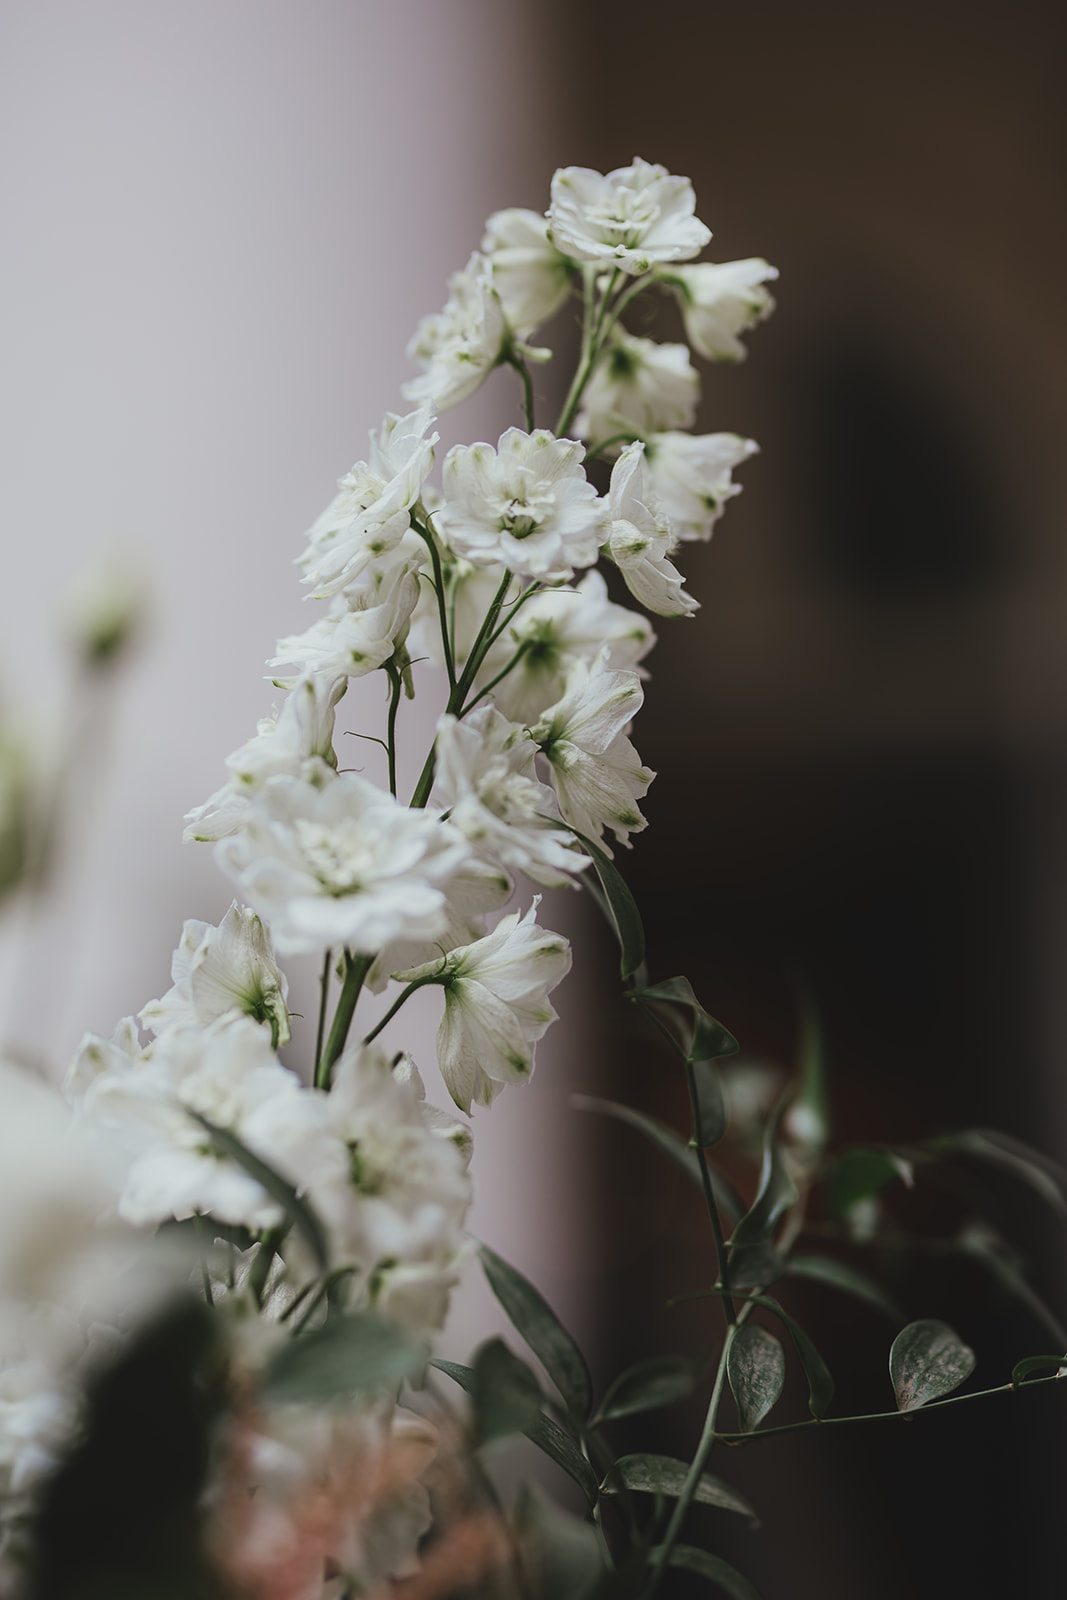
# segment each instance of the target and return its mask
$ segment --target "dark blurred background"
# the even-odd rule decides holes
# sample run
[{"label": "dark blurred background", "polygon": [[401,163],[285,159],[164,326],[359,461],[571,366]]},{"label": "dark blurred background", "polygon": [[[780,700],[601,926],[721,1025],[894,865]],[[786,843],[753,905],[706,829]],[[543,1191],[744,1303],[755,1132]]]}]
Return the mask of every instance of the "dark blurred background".
[{"label": "dark blurred background", "polygon": [[[645,912],[656,978],[684,971],[749,1054],[792,1070],[797,1059],[796,976],[808,981],[824,1021],[838,1141],[910,1140],[959,1126],[993,1125],[1067,1158],[1064,1090],[1067,747],[1067,250],[1064,7],[1047,3],[769,4],[567,7],[560,66],[572,119],[566,159],[605,170],[639,154],[692,176],[716,261],[763,254],[781,269],[776,317],[749,337],[750,361],[707,372],[699,429],[748,433],[762,445],[710,546],[685,549],[689,586],[704,606],[696,623],[663,624],[636,742],[645,761],[663,773],[646,802],[650,828],[623,863]],[[1056,1389],[921,1419],[766,1442],[718,1463],[753,1494],[765,1523],[762,1535],[716,1530],[766,1594],[780,1600],[1056,1594],[1067,1413]],[[613,1367],[660,1339],[693,1349],[692,1311],[662,1309],[666,1296],[707,1279],[700,1205],[680,1177],[654,1208],[631,1197],[656,1158],[626,1129],[599,1136],[609,1214],[616,1219],[603,1357]],[[932,1258],[892,1282],[910,1317],[944,1316],[977,1348],[981,1386],[1006,1381],[1013,1358],[1049,1344],[1049,1335],[966,1265]],[[835,1292],[786,1290],[838,1377],[842,1406],[881,1411],[892,1403],[885,1363],[893,1328]],[[684,1091],[659,1049],[620,1019],[602,1082],[684,1126]],[[995,1181],[978,1194],[1035,1260],[1034,1282],[1064,1316],[1063,1246],[1035,1200]],[[966,1212],[923,1197],[908,1197],[912,1226],[939,1232]],[[684,1453],[698,1419],[679,1413],[659,1444]],[[656,335],[682,337],[668,315]]]}]

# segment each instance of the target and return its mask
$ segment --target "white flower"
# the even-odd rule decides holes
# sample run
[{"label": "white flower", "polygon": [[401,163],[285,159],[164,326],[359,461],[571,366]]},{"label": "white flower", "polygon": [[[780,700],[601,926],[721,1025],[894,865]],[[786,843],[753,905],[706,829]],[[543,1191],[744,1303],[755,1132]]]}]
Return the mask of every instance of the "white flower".
[{"label": "white flower", "polygon": [[440,718],[437,734],[435,792],[441,805],[448,810],[451,823],[479,850],[546,886],[561,886],[589,865],[589,858],[579,853],[569,832],[560,826],[553,792],[537,779],[534,769],[537,748],[519,725],[511,722],[492,706],[484,705],[461,722],[451,715]]},{"label": "white flower", "polygon": [[430,401],[441,411],[472,395],[501,359],[510,336],[499,294],[494,286],[492,265],[484,256],[474,252],[465,269],[449,279],[450,296],[442,312],[422,318],[408,348],[408,355],[427,366],[424,374],[403,384],[402,393],[415,404]]},{"label": "white flower", "polygon": [[592,565],[597,559],[597,531],[601,508],[596,491],[585,475],[583,445],[539,429],[530,434],[513,427],[501,436],[496,451],[487,443],[452,447],[442,469],[445,503],[435,518],[451,548],[477,565],[499,564],[519,575],[549,581],[570,578],[574,568]]},{"label": "white flower", "polygon": [[648,271],[654,263],[687,260],[697,255],[711,239],[711,232],[694,215],[695,199],[690,180],[668,174],[665,168],[635,158],[632,165],[603,175],[587,168],[571,167],[558,170],[553,177],[548,218],[550,236],[557,249],[574,259],[614,266],[633,276]]},{"label": "white flower", "polygon": [[692,615],[699,603],[683,591],[683,578],[668,558],[676,543],[669,523],[652,495],[643,459],[644,447],[639,441],[625,448],[612,470],[605,524],[607,553],[619,568],[630,592],[647,608],[666,617]]},{"label": "white flower", "polygon": [[610,671],[602,657],[592,670],[582,661],[571,667],[565,695],[528,731],[547,760],[562,814],[582,835],[599,837],[608,825],[622,842],[628,842],[626,835],[647,825],[636,803],[644,795],[656,774],[642,764],[624,730],[643,702],[643,691],[637,673]]},{"label": "white flower", "polygon": [[678,293],[687,336],[692,347],[707,360],[742,361],[748,353],[738,336],[770,315],[776,304],[763,284],[778,277],[777,270],[760,257],[724,263],[701,263],[677,268],[664,277]]},{"label": "white flower", "polygon": [[688,348],[684,344],[661,343],[617,331],[584,391],[582,412],[576,420],[576,429],[585,439],[606,440],[622,433],[643,438],[666,429],[690,427],[694,421],[699,398],[699,375],[690,360]]},{"label": "white flower", "polygon": [[533,1069],[534,1046],[557,1016],[546,996],[571,968],[569,941],[536,926],[537,898],[523,918],[516,913],[503,917],[492,933],[477,942],[451,951],[444,962],[431,963],[396,976],[406,981],[432,976],[445,987],[445,1010],[436,1038],[439,1064],[452,1098],[466,1112],[473,1100],[488,1106],[506,1083],[526,1082]]},{"label": "white flower", "polygon": [[232,777],[201,806],[187,813],[184,840],[211,841],[222,839],[242,824],[250,798],[268,778],[282,774],[300,775],[309,762],[325,761],[330,767],[337,767],[333,743],[336,705],[348,686],[342,674],[310,674],[292,683],[292,689],[279,714],[276,708],[258,723],[256,735],[226,759]]},{"label": "white flower", "polygon": [[650,470],[653,492],[669,518],[674,531],[681,540],[708,539],[728,499],[740,492],[741,486],[731,482],[731,471],[759,450],[756,442],[727,433],[696,436],[674,432],[658,433],[646,442],[645,458]]},{"label": "white flower", "polygon": [[291,1036],[286,999],[287,981],[274,960],[270,934],[254,911],[240,907],[235,900],[218,927],[194,919],[185,920],[181,940],[172,960],[172,989],[160,999],[148,1003],[139,1013],[142,1023],[155,1034],[170,1026],[206,1026],[219,1017],[232,1013],[245,1014],[270,1027],[275,1047],[286,1044]]},{"label": "white flower", "polygon": [[573,587],[556,588],[532,597],[522,608],[508,630],[487,657],[478,681],[489,682],[522,645],[522,655],[509,674],[493,690],[493,699],[501,711],[513,721],[529,725],[564,695],[569,668],[578,660],[591,664],[606,651],[606,664],[615,669],[634,669],[656,642],[649,619],[608,600],[606,583],[599,571],[592,569]]},{"label": "white flower", "polygon": [[425,962],[442,952],[470,942],[484,934],[484,917],[505,903],[513,891],[513,881],[501,865],[483,859],[472,848],[468,854],[441,884],[446,900],[446,919],[444,929],[433,939],[410,937],[392,941],[381,950],[363,981],[371,992],[380,993],[396,970]]},{"label": "white flower", "polygon": [[488,220],[482,248],[491,261],[494,286],[499,294],[508,323],[522,338],[551,316],[563,305],[569,294],[574,264],[556,250],[549,240],[547,219],[530,210],[514,208],[495,213]]},{"label": "white flower", "polygon": [[[274,669],[290,664],[296,667],[299,676],[358,678],[384,665],[406,638],[410,619],[419,597],[418,563],[425,551],[414,534],[406,545],[396,546],[383,562],[364,569],[359,585],[334,598],[327,616],[318,619],[302,634],[279,639],[276,654],[268,664]],[[279,679],[283,686],[293,679]]]},{"label": "white flower", "polygon": [[447,924],[447,908],[441,886],[470,850],[461,836],[431,812],[409,809],[354,773],[333,776],[323,768],[321,787],[302,779],[273,778],[254,801],[242,830],[216,846],[219,863],[271,925],[276,948],[283,953],[314,952],[337,946],[372,955],[396,938],[437,939]]},{"label": "white flower", "polygon": [[369,461],[360,461],[340,480],[338,494],[308,532],[309,546],[299,561],[307,568],[305,582],[315,585],[314,596],[327,598],[354,583],[370,563],[394,550],[410,526],[410,512],[432,467],[438,434],[426,435],[435,418],[429,402],[405,417],[387,413],[379,433],[371,431]]}]

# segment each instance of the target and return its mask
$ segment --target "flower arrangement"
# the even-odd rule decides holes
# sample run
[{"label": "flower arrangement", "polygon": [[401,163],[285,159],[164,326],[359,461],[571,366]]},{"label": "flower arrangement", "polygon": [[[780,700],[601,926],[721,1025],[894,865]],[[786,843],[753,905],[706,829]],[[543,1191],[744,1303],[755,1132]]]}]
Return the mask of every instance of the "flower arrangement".
[{"label": "flower arrangement", "polygon": [[[347,1600],[369,1595],[631,1596],[649,1600],[682,1568],[740,1600],[756,1591],[697,1528],[700,1506],[753,1520],[748,1500],[707,1466],[716,1443],[860,1419],[832,1415],[834,1383],[818,1349],[771,1290],[789,1272],[856,1295],[904,1321],[877,1282],[835,1255],[798,1249],[811,1207],[853,1243],[872,1237],[884,1194],[934,1162],[962,1158],[1007,1167],[1063,1209],[1064,1179],[1040,1156],[974,1129],[907,1149],[831,1149],[825,1072],[813,1024],[800,1075],[768,1106],[720,1067],[739,1047],[682,976],[652,981],[640,915],[615,854],[646,826],[640,805],[654,777],[631,741],[656,618],[694,617],[681,566],[687,541],[708,540],[755,445],[731,433],[692,434],[701,383],[689,349],[711,363],[743,358],[742,337],[773,310],[766,261],[696,262],[710,239],[688,181],[640,160],[605,175],[574,167],[555,173],[548,213],[504,210],[413,339],[407,414],[388,414],[310,532],[298,565],[320,613],[304,633],[280,640],[269,666],[284,700],[228,760],[226,782],[186,818],[189,841],[210,841],[238,896],[218,926],[186,921],[166,991],[105,1038],[85,1037],[60,1099],[15,1067],[3,1070],[0,1394],[3,1548],[8,1592],[33,1596],[235,1595],[257,1600]],[[543,925],[541,889],[588,892],[618,941],[622,999],[675,1057],[688,1088],[692,1125],[684,1135],[614,1101],[584,1104],[634,1125],[701,1190],[715,1262],[704,1293],[722,1309],[721,1329],[703,1365],[655,1352],[596,1394],[583,1353],[534,1285],[464,1230],[471,1194],[471,1117],[528,1081],[572,957],[567,939]],[[904,1325],[888,1352],[897,1416],[945,1403],[974,1368],[974,1354],[948,1324],[929,1318]],[[534,1364],[493,1338],[463,1367],[433,1354],[454,1286],[475,1255]],[[503,365],[515,369],[523,425],[448,451],[434,487],[436,419]],[[388,691],[381,783],[338,767],[336,713],[351,679],[377,673]],[[410,1054],[386,1050],[379,1036],[420,988],[441,990],[436,1061],[455,1108],[431,1107]],[[705,1419],[689,1460],[615,1450],[615,1424],[702,1393]],[[575,371],[553,430],[539,423],[532,368],[552,355],[530,339],[576,297],[582,322]],[[565,1509],[528,1487],[509,1505],[491,1475],[495,1449],[522,1435],[570,1479],[581,1509]],[[416,690],[437,699],[436,731],[412,795],[397,789],[401,712]],[[675,299],[689,343],[660,343],[629,331],[623,316],[644,295]],[[280,956],[313,955],[321,965],[319,1017],[293,1022]],[[736,1194],[708,1152],[740,1131],[759,1158],[747,1199]],[[762,1428],[784,1387],[787,1339],[808,1383],[810,1418]],[[1003,1389],[1063,1376],[1063,1353],[1023,1357]],[[1067,1336],[1026,1284],[1027,1302],[1060,1353]],[[360,1011],[367,993],[389,1001],[373,1026]],[[729,1391],[737,1423],[721,1421]]]}]

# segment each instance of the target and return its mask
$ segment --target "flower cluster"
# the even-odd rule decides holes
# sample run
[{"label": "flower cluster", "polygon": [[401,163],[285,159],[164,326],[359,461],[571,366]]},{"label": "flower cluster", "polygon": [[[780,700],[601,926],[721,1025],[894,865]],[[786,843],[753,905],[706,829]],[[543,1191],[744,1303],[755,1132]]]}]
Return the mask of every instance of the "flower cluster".
[{"label": "flower cluster", "polygon": [[[188,1225],[207,1250],[198,1264],[212,1305],[232,1320],[251,1384],[292,1333],[329,1331],[337,1317],[385,1318],[400,1338],[427,1339],[441,1326],[465,1254],[471,1136],[467,1124],[427,1104],[417,1067],[375,1041],[417,988],[442,990],[436,1061],[451,1098],[465,1114],[532,1076],[536,1046],[557,1015],[549,997],[571,967],[568,940],[541,925],[539,888],[579,887],[646,823],[640,806],[654,777],[630,739],[654,634],[648,616],[689,617],[698,607],[676,562],[686,540],[705,539],[737,487],[731,473],[756,447],[731,433],[692,435],[701,386],[688,346],[705,359],[738,359],[741,335],[770,311],[766,262],[691,263],[709,241],[688,181],[638,159],[606,175],[571,167],[555,174],[547,214],[511,209],[489,218],[481,250],[451,280],[445,309],[421,321],[409,351],[422,370],[403,390],[412,411],[388,414],[309,531],[298,561],[309,598],[324,605],[305,631],[279,640],[268,666],[283,699],[228,761],[225,783],[187,817],[187,838],[208,841],[239,896],[218,926],[187,921],[172,966],[172,987],[105,1038],[86,1036],[67,1081],[78,1137],[93,1149],[95,1212],[138,1236]],[[326,1597],[330,1575],[344,1570],[359,1589],[407,1571],[428,1510],[419,1475],[434,1452],[432,1429],[402,1410],[384,1381],[334,1410],[266,1408],[239,1429],[238,1502],[256,1501],[226,1555],[247,1581],[256,1563],[296,1574],[285,1594]],[[44,1459],[71,1422],[65,1391],[31,1377],[19,1353],[5,1368],[0,1461],[15,1487],[33,1476],[23,1436]],[[434,486],[436,418],[504,363],[516,369],[524,398],[523,426],[448,451]],[[551,355],[528,341],[575,293],[582,300],[584,333],[579,367],[555,429],[537,425],[530,363]],[[337,723],[348,680],[381,672],[387,691],[385,783],[338,767]],[[435,740],[409,803],[397,793],[396,726],[401,703],[417,691],[439,695]],[[318,1029],[295,1027],[277,955],[312,954],[324,964]],[[646,291],[677,298],[688,343],[657,343],[627,330],[622,315]],[[296,1501],[342,1478],[349,1500],[308,1545]],[[390,996],[376,1024],[352,1030],[364,991]],[[390,1479],[380,1494],[355,1492],[354,1461],[363,1482]],[[440,667],[434,686],[417,666],[426,656]]]}]

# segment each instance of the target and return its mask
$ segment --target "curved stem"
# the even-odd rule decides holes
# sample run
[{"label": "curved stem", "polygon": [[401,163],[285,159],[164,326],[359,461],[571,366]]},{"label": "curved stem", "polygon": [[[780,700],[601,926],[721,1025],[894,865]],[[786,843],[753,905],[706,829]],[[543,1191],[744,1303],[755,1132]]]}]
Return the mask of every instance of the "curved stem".
[{"label": "curved stem", "polygon": [[434,587],[436,592],[442,645],[450,691],[455,688],[456,681],[454,657],[446,607],[444,577],[439,551],[431,529],[412,514],[412,526],[428,547],[434,574]]},{"label": "curved stem", "polygon": [[511,672],[529,648],[530,640],[524,640],[510,659],[505,667],[491,679],[489,683],[482,688],[476,696],[463,707],[459,713],[460,718],[465,716]]},{"label": "curved stem", "polygon": [[440,981],[436,974],[422,977],[409,982],[393,1004],[379,1021],[363,1039],[363,1044],[368,1045],[380,1034],[414,992],[428,984]]},{"label": "curved stem", "polygon": [[388,775],[390,792],[395,800],[397,792],[396,773],[396,749],[395,732],[397,713],[402,690],[402,676],[392,661],[384,665],[391,687],[387,731],[387,741]]},{"label": "curved stem", "polygon": [[355,1008],[365,978],[374,960],[374,955],[345,951],[345,974],[339,999],[325,1048],[315,1073],[315,1087],[326,1089],[330,1087],[333,1067],[344,1049]]},{"label": "curved stem", "polygon": [[320,994],[314,1063],[316,1080],[322,1055],[325,1030],[325,1020],[328,1001],[329,984],[333,950],[327,949],[325,953],[323,967],[320,979]]},{"label": "curved stem", "polygon": [[586,386],[599,358],[601,335],[608,303],[618,280],[619,272],[617,268],[613,270],[599,307],[593,313],[593,297],[596,272],[592,268],[586,275],[586,290],[582,353],[576,372],[555,429],[557,437],[563,435],[569,427],[576,413]]},{"label": "curved stem", "polygon": [[532,379],[527,364],[517,352],[512,350],[506,358],[508,364],[513,367],[520,377],[523,387],[523,401],[526,429],[529,433],[535,430],[535,406]]}]

